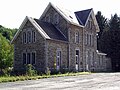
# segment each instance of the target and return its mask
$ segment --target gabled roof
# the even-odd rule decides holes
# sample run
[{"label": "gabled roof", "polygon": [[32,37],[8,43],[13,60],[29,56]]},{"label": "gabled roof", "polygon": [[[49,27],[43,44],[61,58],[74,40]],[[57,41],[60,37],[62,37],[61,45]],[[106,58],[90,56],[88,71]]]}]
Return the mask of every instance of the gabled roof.
[{"label": "gabled roof", "polygon": [[15,41],[19,34],[23,29],[24,26],[27,22],[28,21],[32,22],[31,23],[38,31],[43,37],[43,38],[50,39],[50,38],[44,31],[36,22],[33,18],[26,16],[21,25],[19,28],[19,29],[15,35],[11,42],[12,43]]},{"label": "gabled roof", "polygon": [[15,41],[19,34],[23,29],[24,25],[28,22],[26,21],[30,21],[31,23],[38,31],[42,36],[43,38],[47,39],[51,39],[58,40],[67,41],[66,37],[64,37],[64,35],[56,28],[55,27],[55,26],[49,23],[40,21],[41,20],[31,18],[31,17],[26,16],[18,31],[17,32],[11,42],[12,43]]},{"label": "gabled roof", "polygon": [[64,36],[53,24],[41,21],[37,19],[34,19],[38,24],[50,38],[51,39],[59,40],[66,41],[67,41],[66,37],[64,37]]},{"label": "gabled roof", "polygon": [[90,9],[84,10],[75,12],[76,17],[80,25],[86,26],[87,23],[90,17],[91,16],[92,16],[92,20],[93,19],[96,30],[96,32],[99,32],[99,27],[93,10],[92,8]]},{"label": "gabled roof", "polygon": [[74,13],[70,11],[63,8],[58,7],[54,5],[51,3],[49,3],[42,15],[41,14],[40,20],[43,18],[51,6],[52,7],[65,19],[68,23],[69,23],[83,27],[83,26],[80,25]]},{"label": "gabled roof", "polygon": [[90,14],[92,10],[93,9],[86,9],[88,10],[84,10],[75,12],[76,17],[80,25],[86,26],[85,25]]}]

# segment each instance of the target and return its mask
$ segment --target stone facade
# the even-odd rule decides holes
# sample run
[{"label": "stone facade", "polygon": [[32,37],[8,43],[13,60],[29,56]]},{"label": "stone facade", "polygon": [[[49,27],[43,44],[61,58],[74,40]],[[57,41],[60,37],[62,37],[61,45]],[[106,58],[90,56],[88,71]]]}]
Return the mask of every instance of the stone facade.
[{"label": "stone facade", "polygon": [[[14,70],[20,71],[25,69],[25,65],[27,64],[23,64],[23,54],[21,53],[28,52],[30,53],[34,51],[35,53],[36,51],[36,58],[35,65],[34,65],[38,71],[44,71],[45,67],[45,63],[46,59],[45,56],[46,58],[45,53],[45,40],[38,32],[29,21],[28,21],[23,29],[19,34],[14,43]],[[36,42],[34,43],[30,43],[26,44],[28,43],[25,44],[21,41],[23,41],[22,37],[23,39],[22,35],[23,37],[23,32],[27,32],[28,30],[32,30],[36,32],[36,36],[39,36],[37,37],[36,38]]]},{"label": "stone facade", "polygon": [[[62,14],[64,13],[61,11],[60,11],[50,4],[49,4],[47,8],[47,10],[45,10],[43,14],[39,20],[43,22],[47,22],[50,23],[55,26],[57,30],[62,34],[65,39],[65,42],[64,40],[52,39],[48,37],[50,36],[46,34],[42,28],[37,25],[34,19],[30,19],[26,20],[27,22],[24,21],[23,23],[25,23],[22,28],[22,29],[19,30],[15,39],[13,39],[14,47],[14,70],[17,71],[21,71],[25,69],[25,65],[28,63],[24,63],[23,59],[27,59],[32,58],[29,60],[35,60],[35,62],[33,65],[36,69],[36,70],[40,72],[45,72],[49,67],[49,70],[53,72],[56,71],[61,71],[65,70],[70,71],[106,71],[111,69],[110,63],[109,59],[104,56],[100,55],[96,52],[97,48],[97,37],[96,39],[97,30],[94,19],[95,19],[94,16],[93,12],[90,14],[86,24],[84,27],[82,26],[70,23]],[[23,36],[24,32],[30,32],[28,31],[33,32],[34,30],[35,34],[35,40],[33,43],[32,41],[28,43],[23,43]],[[27,54],[27,56],[25,56],[24,58],[23,53]],[[35,56],[34,58],[34,54],[31,53],[34,52],[35,52]],[[71,17],[70,17],[71,19],[73,18]],[[30,52],[30,56],[29,54]]]}]

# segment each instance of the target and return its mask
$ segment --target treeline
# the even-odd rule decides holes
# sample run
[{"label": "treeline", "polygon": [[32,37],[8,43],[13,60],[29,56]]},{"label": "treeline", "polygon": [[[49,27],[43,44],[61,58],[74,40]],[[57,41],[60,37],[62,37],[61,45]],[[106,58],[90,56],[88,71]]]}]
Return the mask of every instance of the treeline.
[{"label": "treeline", "polygon": [[100,11],[98,11],[96,15],[96,17],[100,30],[100,32],[98,34],[98,50],[107,54],[107,56],[111,58],[112,66],[113,71],[120,71],[120,17],[116,14],[112,15],[110,19],[104,18],[106,17],[102,15]]},{"label": "treeline", "polygon": [[3,74],[7,72],[8,70],[8,68],[9,70],[11,66],[12,68],[13,62],[13,45],[10,44],[10,42],[12,39],[17,30],[18,29],[12,29],[6,28],[0,25],[0,74]]}]

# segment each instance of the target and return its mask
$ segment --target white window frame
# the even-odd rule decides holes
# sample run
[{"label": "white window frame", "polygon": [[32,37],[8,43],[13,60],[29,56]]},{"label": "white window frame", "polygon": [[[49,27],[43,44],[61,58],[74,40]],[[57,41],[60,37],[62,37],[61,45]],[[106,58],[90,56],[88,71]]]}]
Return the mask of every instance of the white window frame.
[{"label": "white window frame", "polygon": [[80,41],[79,36],[79,32],[75,32],[75,43],[79,43],[79,39]]},{"label": "white window frame", "polygon": [[[75,49],[75,68],[78,72],[79,68],[80,56],[80,50],[79,49]],[[76,52],[76,51],[78,51],[78,56]]]}]

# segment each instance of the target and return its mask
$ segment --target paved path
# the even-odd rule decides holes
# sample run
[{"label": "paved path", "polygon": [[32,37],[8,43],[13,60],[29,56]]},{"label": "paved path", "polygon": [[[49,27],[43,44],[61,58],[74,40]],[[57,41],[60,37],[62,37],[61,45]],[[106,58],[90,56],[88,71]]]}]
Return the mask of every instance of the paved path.
[{"label": "paved path", "polygon": [[74,76],[62,77],[54,78],[42,79],[36,80],[22,81],[14,82],[4,83],[0,83],[0,90],[120,90],[120,73],[94,73],[96,74],[86,75]]}]

